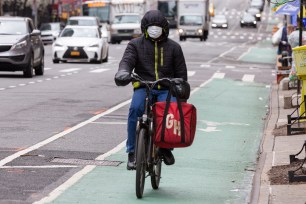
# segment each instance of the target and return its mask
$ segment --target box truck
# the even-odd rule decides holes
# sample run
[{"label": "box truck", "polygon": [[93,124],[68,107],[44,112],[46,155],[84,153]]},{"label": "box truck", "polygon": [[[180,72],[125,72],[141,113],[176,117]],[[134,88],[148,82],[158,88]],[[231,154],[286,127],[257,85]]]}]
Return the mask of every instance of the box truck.
[{"label": "box truck", "polygon": [[198,38],[202,41],[203,41],[207,40],[210,26],[209,27],[210,22],[209,7],[209,0],[178,0],[178,22],[177,29],[178,27],[179,37],[180,41],[186,40],[186,38]]}]

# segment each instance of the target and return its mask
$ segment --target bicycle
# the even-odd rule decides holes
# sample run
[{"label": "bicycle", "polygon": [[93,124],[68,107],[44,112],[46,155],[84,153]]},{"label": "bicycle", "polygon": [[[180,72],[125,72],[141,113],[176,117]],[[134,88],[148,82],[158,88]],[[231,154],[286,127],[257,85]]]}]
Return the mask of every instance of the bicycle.
[{"label": "bicycle", "polygon": [[[151,185],[153,189],[158,189],[160,183],[162,163],[163,159],[159,153],[159,148],[155,145],[153,140],[154,134],[154,128],[153,109],[153,105],[157,100],[155,96],[151,101],[149,98],[151,92],[154,87],[161,82],[170,82],[171,84],[171,79],[167,78],[160,79],[156,81],[146,81],[142,79],[137,75],[132,73],[132,79],[146,86],[146,93],[144,113],[141,117],[138,118],[136,133],[135,151],[136,173],[136,194],[137,198],[142,198],[144,189],[145,182],[145,178],[149,176],[151,177]],[[148,174],[146,177],[146,172]]]}]

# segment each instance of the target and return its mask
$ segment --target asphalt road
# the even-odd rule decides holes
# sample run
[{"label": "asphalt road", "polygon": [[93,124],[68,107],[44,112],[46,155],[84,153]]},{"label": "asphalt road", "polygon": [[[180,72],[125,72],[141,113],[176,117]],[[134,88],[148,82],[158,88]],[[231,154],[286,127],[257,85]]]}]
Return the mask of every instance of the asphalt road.
[{"label": "asphalt road", "polygon": [[[116,87],[113,79],[127,42],[117,45],[110,45],[109,62],[100,65],[96,64],[64,63],[53,64],[51,60],[51,46],[46,46],[45,64],[46,70],[44,76],[36,76],[30,79],[23,78],[21,73],[0,72],[0,80],[1,110],[0,123],[0,203],[14,202],[19,203],[32,203],[43,198],[88,164],[100,165],[93,160],[111,150],[126,139],[126,120],[128,109],[128,103],[132,94],[132,86]],[[189,73],[189,81],[193,89],[197,88],[211,78],[215,78],[259,84],[268,87],[275,78],[274,67],[275,48],[271,47],[270,41],[271,37],[270,22],[275,20],[275,16],[268,15],[268,9],[266,9],[263,20],[257,29],[249,28],[239,28],[239,16],[246,6],[244,1],[231,2],[224,10],[221,1],[215,1],[217,12],[225,13],[230,20],[229,29],[211,29],[208,41],[202,43],[197,39],[190,39],[180,43],[184,51]],[[178,41],[176,30],[171,30],[169,37]],[[223,99],[226,105],[227,97]],[[249,151],[256,152],[257,148]],[[214,114],[211,112],[206,115]]]}]

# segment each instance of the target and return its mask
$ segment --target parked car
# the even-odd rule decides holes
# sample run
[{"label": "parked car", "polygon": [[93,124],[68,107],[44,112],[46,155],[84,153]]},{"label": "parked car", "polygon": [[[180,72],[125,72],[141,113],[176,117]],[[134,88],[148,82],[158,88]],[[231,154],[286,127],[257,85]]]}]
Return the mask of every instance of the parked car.
[{"label": "parked car", "polygon": [[0,17],[0,71],[23,71],[24,77],[33,77],[35,70],[35,75],[44,75],[44,48],[43,43],[41,40],[41,32],[35,27],[33,22],[30,18],[20,17]]},{"label": "parked car", "polygon": [[257,22],[255,18],[252,14],[248,13],[244,13],[241,18],[240,23],[241,28],[250,26],[256,28],[257,26]]},{"label": "parked car", "polygon": [[60,22],[54,22],[52,23],[43,23],[40,27],[41,34],[41,38],[44,44],[52,44],[58,36],[62,28],[62,26]]},{"label": "parked car", "polygon": [[136,37],[138,37],[142,34],[141,29],[141,17],[139,14],[127,13],[125,14],[121,14],[117,15],[114,17],[114,21],[112,22],[110,31],[111,35],[111,43],[115,44],[116,43],[121,43],[122,40],[130,40]]},{"label": "parked car", "polygon": [[212,18],[211,25],[212,28],[228,28],[228,21],[225,15],[217,14],[219,15],[216,15]]},{"label": "parked car", "polygon": [[256,19],[256,21],[261,21],[261,13],[259,9],[254,7],[250,7],[245,11],[248,13],[252,14]]},{"label": "parked car", "polygon": [[102,37],[100,29],[96,26],[66,26],[63,30],[60,35],[52,45],[52,57],[53,63],[65,62],[69,61],[76,62],[94,62],[98,63],[107,62],[108,60],[109,46],[107,41]]}]

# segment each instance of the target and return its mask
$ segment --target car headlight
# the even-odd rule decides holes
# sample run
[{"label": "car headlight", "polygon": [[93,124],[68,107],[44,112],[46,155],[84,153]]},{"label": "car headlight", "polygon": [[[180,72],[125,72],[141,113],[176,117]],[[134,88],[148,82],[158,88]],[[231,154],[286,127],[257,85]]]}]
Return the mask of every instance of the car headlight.
[{"label": "car headlight", "polygon": [[27,42],[25,39],[24,41],[17,43],[11,47],[13,48],[11,49],[20,49],[27,46]]},{"label": "car headlight", "polygon": [[227,27],[227,24],[223,24],[222,27]]},{"label": "car headlight", "polygon": [[213,23],[212,26],[212,27],[216,27],[217,25]]},{"label": "car headlight", "polygon": [[244,23],[243,19],[241,22],[242,23]]},{"label": "car headlight", "polygon": [[252,23],[256,24],[258,22],[255,21]]},{"label": "car headlight", "polygon": [[256,14],[256,17],[261,17],[261,14]]},{"label": "car headlight", "polygon": [[183,33],[185,31],[182,29],[178,29],[179,34],[180,33]]},{"label": "car headlight", "polygon": [[99,47],[99,44],[95,43],[97,44],[93,44],[88,47],[94,48],[92,47]]},{"label": "car headlight", "polygon": [[202,33],[204,31],[202,29],[198,29],[198,33]]}]

